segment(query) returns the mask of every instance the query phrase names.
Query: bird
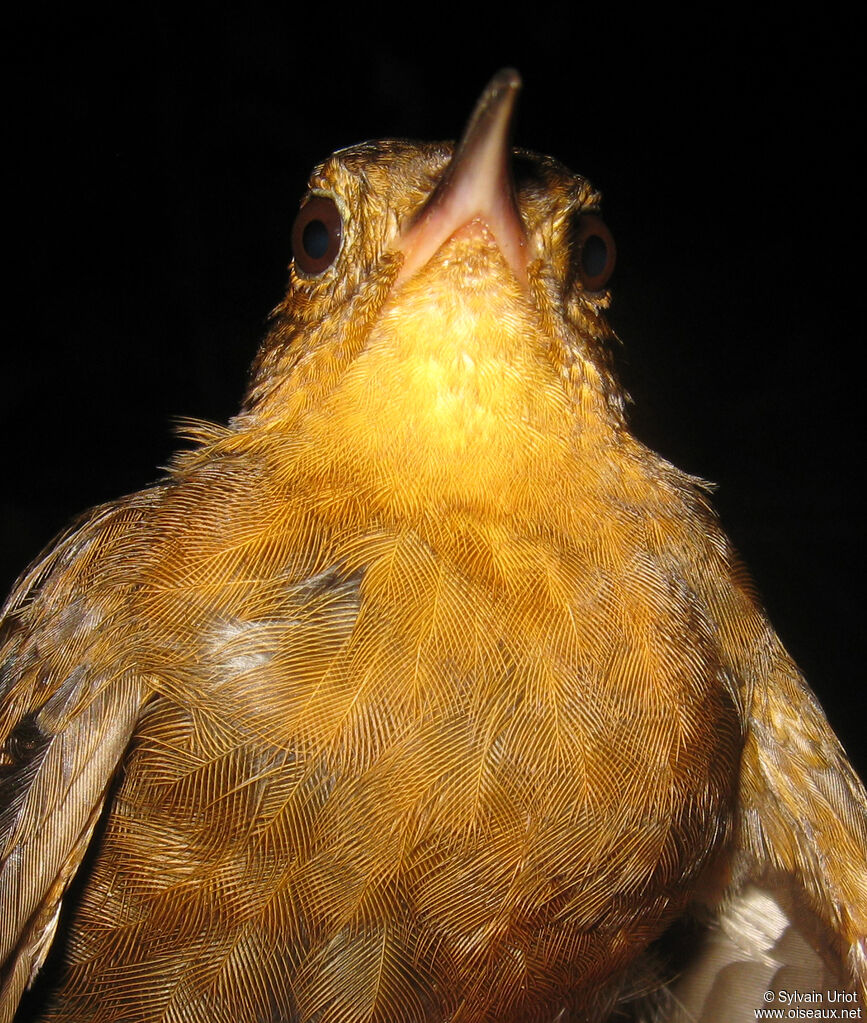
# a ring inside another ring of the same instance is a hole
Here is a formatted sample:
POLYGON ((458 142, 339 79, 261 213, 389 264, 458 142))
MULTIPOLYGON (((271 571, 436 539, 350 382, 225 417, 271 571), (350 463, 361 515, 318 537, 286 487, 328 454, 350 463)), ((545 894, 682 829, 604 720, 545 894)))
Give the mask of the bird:
POLYGON ((774 631, 750 578, 712 509, 709 486, 655 454, 631 433, 606 313, 616 252, 596 188, 552 158, 511 146, 520 74, 507 68, 491 78, 457 144, 383 140, 340 149, 314 169, 292 229, 288 292, 274 311, 239 412, 228 424, 186 423, 187 443, 155 485, 86 512, 23 573, 3 609, 0 634, 0 1020, 12 1021, 23 997, 41 1020, 69 1023, 557 1023, 742 1021, 820 1006, 861 1012, 867 984, 867 795, 815 697, 774 631), (63 966, 49 975, 42 967, 55 944, 63 966))

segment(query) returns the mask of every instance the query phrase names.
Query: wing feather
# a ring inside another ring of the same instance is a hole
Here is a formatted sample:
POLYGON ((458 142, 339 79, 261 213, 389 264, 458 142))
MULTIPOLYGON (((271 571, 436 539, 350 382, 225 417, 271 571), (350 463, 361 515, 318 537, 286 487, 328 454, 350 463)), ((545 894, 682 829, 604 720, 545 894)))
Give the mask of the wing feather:
POLYGON ((815 697, 775 638, 752 696, 742 761, 739 808, 732 851, 725 863, 721 897, 706 900, 710 920, 677 981, 669 989, 670 1000, 652 1018, 667 1023, 744 1023, 758 1019, 757 1011, 797 1008, 833 1011, 843 1005, 864 1006, 867 993, 867 796, 815 697))
POLYGON ((131 736, 145 696, 145 686, 132 669, 119 669, 100 640, 100 618, 81 596, 82 579, 97 560, 102 541, 127 511, 118 505, 98 510, 59 541, 21 581, 4 609, 0 634, 0 1012, 0 1023, 11 1021, 23 991, 32 982, 46 956, 54 936, 64 894, 86 852, 113 776, 131 736))

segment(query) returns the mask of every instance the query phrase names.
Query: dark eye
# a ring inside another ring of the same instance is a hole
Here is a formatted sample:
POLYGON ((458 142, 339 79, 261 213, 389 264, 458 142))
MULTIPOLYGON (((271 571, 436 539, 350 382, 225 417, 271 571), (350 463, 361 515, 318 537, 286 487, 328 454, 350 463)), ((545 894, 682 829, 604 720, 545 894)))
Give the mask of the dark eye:
POLYGON ((343 229, 342 219, 334 200, 326 196, 314 195, 301 207, 293 225, 291 243, 296 266, 303 274, 316 276, 324 272, 335 260, 341 248, 343 229))
POLYGON ((586 291, 598 291, 604 288, 613 272, 616 256, 616 249, 612 235, 602 219, 596 214, 584 214, 578 219, 573 240, 574 253, 578 274, 586 291))

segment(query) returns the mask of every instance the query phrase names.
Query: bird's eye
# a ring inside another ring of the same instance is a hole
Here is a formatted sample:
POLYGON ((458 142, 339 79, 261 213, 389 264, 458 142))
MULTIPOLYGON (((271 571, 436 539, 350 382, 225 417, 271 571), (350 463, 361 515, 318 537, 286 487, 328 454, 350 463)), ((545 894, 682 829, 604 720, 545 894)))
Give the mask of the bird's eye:
POLYGON ((574 253, 579 277, 586 291, 598 291, 604 288, 613 272, 616 256, 616 249, 612 235, 602 219, 596 214, 583 214, 578 218, 573 239, 574 253))
POLYGON ((332 265, 340 251, 343 235, 343 221, 334 199, 321 195, 313 195, 300 209, 293 226, 291 244, 296 267, 301 273, 311 276, 319 275, 332 265))

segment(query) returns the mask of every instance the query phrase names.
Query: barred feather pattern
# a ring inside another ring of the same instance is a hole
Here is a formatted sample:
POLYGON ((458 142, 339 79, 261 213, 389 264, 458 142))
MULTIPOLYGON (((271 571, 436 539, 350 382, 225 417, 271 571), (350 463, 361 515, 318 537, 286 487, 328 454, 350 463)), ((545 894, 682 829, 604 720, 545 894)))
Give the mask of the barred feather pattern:
MULTIPOLYGON (((238 458, 214 472, 212 462, 158 492, 151 538, 119 626, 159 622, 136 637, 138 669, 152 693, 136 728, 93 877, 76 912, 72 978, 59 1019, 268 1019, 275 1004, 291 1005, 298 1020, 488 1019, 553 1019, 576 991, 603 984, 625 962, 633 943, 650 941, 683 907, 686 881, 703 870, 725 837, 740 733, 734 695, 702 602, 656 538, 656 550, 638 508, 593 517, 605 530, 576 530, 582 541, 499 525, 492 540, 480 523, 409 530, 383 518, 329 524, 299 494, 279 529, 268 513, 267 483, 238 458), (229 523, 218 512, 247 504, 229 523)), ((100 632, 100 649, 115 650, 109 627, 100 632)))
POLYGON ((294 272, 241 413, 227 428, 196 426, 194 444, 159 485, 90 514, 30 571, 7 604, 2 652, 2 863, 4 1020, 45 955, 65 892, 102 814, 102 828, 77 901, 68 908, 68 967, 45 1020, 102 1023, 600 1023, 630 999, 635 1018, 742 1019, 713 997, 707 970, 753 953, 697 957, 677 985, 664 947, 673 930, 693 918, 710 934, 737 934, 755 884, 775 903, 814 921, 807 939, 842 980, 863 992, 865 797, 816 703, 776 638, 709 505, 706 488, 639 444, 625 429, 622 394, 608 363, 603 295, 584 293, 570 268, 568 235, 575 210, 597 208, 597 193, 549 159, 518 153, 527 168, 516 199, 536 253, 520 285, 484 230, 454 236, 416 277, 396 287, 399 264, 387 240, 443 175, 450 149, 390 143, 344 151, 315 171, 311 187, 338 195, 348 210, 345 247, 333 277, 307 281, 294 272))

